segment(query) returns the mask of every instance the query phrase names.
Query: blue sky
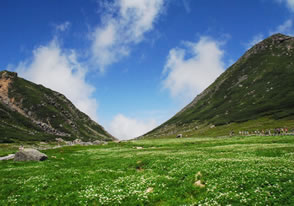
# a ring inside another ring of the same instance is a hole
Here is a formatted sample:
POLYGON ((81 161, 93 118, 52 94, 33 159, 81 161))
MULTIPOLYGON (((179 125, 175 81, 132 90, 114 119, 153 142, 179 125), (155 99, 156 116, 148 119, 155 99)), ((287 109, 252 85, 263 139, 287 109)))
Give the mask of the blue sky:
POLYGON ((294 0, 228 0, 224 1, 212 0, 64 0, 29 0, 25 1, 9 0, 1 0, 0 5, 0 53, 0 68, 19 72, 20 76, 65 94, 76 106, 102 125, 115 136, 124 139, 141 135, 170 118, 210 84, 249 48, 262 39, 278 32, 290 35, 294 35, 294 0))

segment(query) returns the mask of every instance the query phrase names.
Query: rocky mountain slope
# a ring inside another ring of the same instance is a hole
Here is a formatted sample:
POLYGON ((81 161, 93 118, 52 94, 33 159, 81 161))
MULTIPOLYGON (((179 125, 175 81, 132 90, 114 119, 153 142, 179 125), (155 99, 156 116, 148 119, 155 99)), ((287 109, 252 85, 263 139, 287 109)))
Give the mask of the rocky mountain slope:
POLYGON ((143 138, 154 138, 166 136, 174 136, 179 133, 190 135, 209 135, 213 136, 228 135, 229 130, 233 130, 252 129, 270 129, 274 127, 294 127, 294 38, 280 34, 276 34, 259 43, 254 46, 248 51, 233 65, 229 68, 211 85, 200 94, 188 105, 169 120, 152 131, 146 134, 143 138))
POLYGON ((53 140, 57 137, 60 137, 66 140, 80 139, 85 141, 98 140, 112 140, 115 138, 106 132, 102 126, 91 120, 88 116, 77 109, 64 95, 28 81, 17 76, 17 73, 6 71, 0 71, 0 142, 28 141, 32 141, 36 140, 41 141, 46 141, 53 140))

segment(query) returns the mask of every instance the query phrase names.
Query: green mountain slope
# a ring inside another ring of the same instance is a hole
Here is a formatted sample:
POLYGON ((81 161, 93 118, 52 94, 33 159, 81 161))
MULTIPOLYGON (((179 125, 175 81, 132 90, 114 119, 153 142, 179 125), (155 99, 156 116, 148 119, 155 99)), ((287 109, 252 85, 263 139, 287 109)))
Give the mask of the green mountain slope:
POLYGON ((214 136, 227 135, 230 130, 254 129, 270 129, 273 127, 294 127, 294 38, 280 34, 275 34, 254 46, 248 51, 233 65, 229 68, 211 85, 199 95, 188 105, 169 120, 152 131, 146 134, 143 138, 169 136, 174 136, 179 133, 199 135, 210 135, 214 136))
POLYGON ((78 138, 84 140, 113 140, 114 138, 110 134, 106 132, 102 126, 91 120, 88 116, 77 109, 64 95, 46 88, 41 85, 37 85, 24 79, 18 77, 16 73, 5 71, 0 71, 0 142, 27 141, 32 141, 36 140, 41 141, 48 141, 60 137, 66 140, 72 140, 78 138))

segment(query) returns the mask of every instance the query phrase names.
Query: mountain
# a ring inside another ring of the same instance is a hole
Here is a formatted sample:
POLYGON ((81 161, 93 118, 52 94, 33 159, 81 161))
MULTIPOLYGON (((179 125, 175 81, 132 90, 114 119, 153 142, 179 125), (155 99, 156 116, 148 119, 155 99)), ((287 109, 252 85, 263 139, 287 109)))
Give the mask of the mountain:
POLYGON ((80 111, 63 95, 44 87, 44 86, 35 84, 24 79, 18 77, 17 73, 6 71, 0 71, 0 142, 33 141, 48 141, 53 140, 58 137, 60 137, 66 140, 73 140, 78 138, 84 141, 99 140, 112 140, 115 138, 106 132, 102 126, 93 121, 85 114, 80 111))
POLYGON ((156 138, 170 136, 175 136, 180 133, 187 135, 203 136, 207 135, 212 136, 217 136, 228 135, 231 131, 238 132, 243 130, 272 129, 276 127, 285 127, 294 128, 294 38, 281 34, 275 34, 252 47, 234 64, 218 77, 214 83, 212 84, 200 94, 189 104, 169 120, 140 138, 156 138))

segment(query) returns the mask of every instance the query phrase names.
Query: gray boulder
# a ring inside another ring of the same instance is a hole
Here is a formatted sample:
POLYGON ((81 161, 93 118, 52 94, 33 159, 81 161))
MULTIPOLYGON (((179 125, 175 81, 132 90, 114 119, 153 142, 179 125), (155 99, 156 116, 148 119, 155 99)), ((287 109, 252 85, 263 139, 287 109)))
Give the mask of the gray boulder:
POLYGON ((21 150, 15 154, 14 161, 43 161, 49 158, 44 154, 35 149, 24 149, 22 150, 21 150))
POLYGON ((80 145, 86 146, 93 145, 93 143, 91 142, 80 142, 80 145))
POLYGON ((73 144, 81 144, 82 140, 80 139, 75 139, 73 142, 73 144))

